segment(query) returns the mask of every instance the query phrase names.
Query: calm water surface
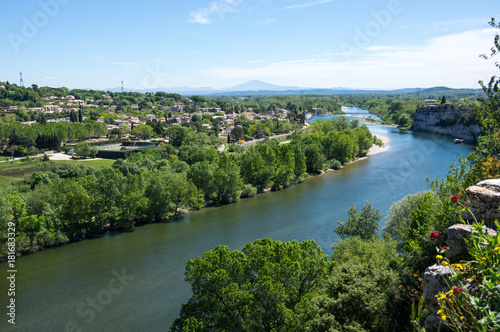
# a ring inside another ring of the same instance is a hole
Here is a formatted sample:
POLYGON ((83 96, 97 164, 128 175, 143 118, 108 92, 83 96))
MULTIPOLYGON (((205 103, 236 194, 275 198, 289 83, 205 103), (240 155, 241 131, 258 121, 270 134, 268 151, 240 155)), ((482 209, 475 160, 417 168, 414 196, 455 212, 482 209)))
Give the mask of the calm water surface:
MULTIPOLYGON (((129 233, 108 234, 98 239, 88 240, 22 257, 17 259, 17 323, 14 330, 27 331, 76 331, 78 327, 82 331, 146 331, 167 330, 178 314, 180 307, 190 296, 190 285, 184 281, 184 269, 187 261, 218 245, 225 245, 232 249, 241 249, 244 244, 265 237, 280 240, 316 240, 326 253, 331 253, 329 245, 337 240, 333 232, 337 220, 345 220, 351 203, 360 208, 368 200, 385 215, 392 204, 407 195, 428 189, 426 182, 427 175, 432 179, 445 177, 449 164, 473 150, 471 146, 454 144, 451 139, 379 126, 369 126, 372 133, 386 135, 391 139, 389 151, 346 166, 344 169, 309 179, 303 183, 279 192, 260 194, 254 198, 242 200, 238 203, 216 208, 209 208, 194 212, 179 222, 142 226, 129 233)), ((7 303, 6 263, 1 263, 0 268, 3 277, 0 282, 2 308, 7 303)), ((366 112, 359 109, 349 109, 349 116, 355 118, 366 112)), ((5 315, 0 324, 0 331, 7 325, 5 315)))

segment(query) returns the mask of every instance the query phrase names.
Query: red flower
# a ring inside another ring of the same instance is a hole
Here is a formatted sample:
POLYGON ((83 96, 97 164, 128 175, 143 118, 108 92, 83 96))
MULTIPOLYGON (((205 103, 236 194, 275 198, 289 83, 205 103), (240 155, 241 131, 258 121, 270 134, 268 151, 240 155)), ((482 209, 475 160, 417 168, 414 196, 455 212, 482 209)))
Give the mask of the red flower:
POLYGON ((467 207, 469 203, 467 202, 465 202, 464 206, 467 207))
POLYGON ((441 236, 439 234, 435 232, 431 232, 430 234, 430 238, 432 242, 433 241, 441 236))
POLYGON ((462 291, 463 290, 462 287, 453 287, 453 290, 454 294, 460 294, 462 291))
POLYGON ((453 204, 454 203, 455 203, 459 201, 461 199, 457 196, 451 196, 450 198, 453 204))

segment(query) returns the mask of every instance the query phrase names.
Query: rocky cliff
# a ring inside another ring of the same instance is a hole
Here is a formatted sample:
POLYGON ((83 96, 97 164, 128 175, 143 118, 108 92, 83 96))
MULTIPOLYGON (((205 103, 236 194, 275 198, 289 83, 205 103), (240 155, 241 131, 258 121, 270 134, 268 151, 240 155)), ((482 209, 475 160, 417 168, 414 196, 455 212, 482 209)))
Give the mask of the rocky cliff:
POLYGON ((481 129, 475 116, 475 111, 468 109, 462 109, 448 104, 442 107, 431 107, 418 109, 415 114, 413 121, 413 130, 448 136, 454 138, 464 139, 469 142, 473 143, 477 142, 477 138, 481 131, 481 129))

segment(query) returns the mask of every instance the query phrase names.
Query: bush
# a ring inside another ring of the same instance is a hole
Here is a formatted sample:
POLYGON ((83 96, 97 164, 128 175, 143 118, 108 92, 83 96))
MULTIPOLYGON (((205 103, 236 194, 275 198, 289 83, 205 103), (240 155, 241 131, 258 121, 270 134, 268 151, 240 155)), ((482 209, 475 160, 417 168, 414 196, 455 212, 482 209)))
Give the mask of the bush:
POLYGON ((228 152, 231 152, 240 153, 244 152, 245 148, 243 146, 236 144, 230 144, 228 148, 228 152))
POLYGON ((329 169, 338 170, 342 168, 342 165, 339 160, 333 159, 330 160, 326 162, 327 169, 329 169))
POLYGON ((257 189, 250 184, 245 184, 242 189, 240 196, 242 198, 248 198, 252 197, 257 193, 257 189))

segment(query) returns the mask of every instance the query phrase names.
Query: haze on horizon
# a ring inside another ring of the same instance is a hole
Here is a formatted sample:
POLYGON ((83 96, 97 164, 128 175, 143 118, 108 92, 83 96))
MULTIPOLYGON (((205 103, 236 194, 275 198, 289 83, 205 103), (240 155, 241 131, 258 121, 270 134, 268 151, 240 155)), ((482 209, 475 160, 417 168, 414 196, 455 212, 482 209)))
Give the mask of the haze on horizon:
POLYGON ((144 0, 140 2, 124 1, 27 0, 22 2, 3 2, 0 6, 3 16, 0 26, 0 47, 3 59, 0 66, 0 80, 19 84, 19 72, 23 72, 25 86, 32 85, 77 88, 105 89, 118 87, 123 80, 126 89, 149 89, 187 86, 198 87, 226 88, 252 80, 259 80, 278 85, 323 88, 339 87, 386 90, 399 88, 445 86, 456 88, 478 88, 478 79, 487 80, 497 72, 493 60, 485 61, 478 54, 489 52, 495 32, 487 24, 492 16, 500 19, 498 1, 488 0, 474 3, 461 1, 360 0, 356 1, 334 0, 198 0, 183 2, 144 0))

